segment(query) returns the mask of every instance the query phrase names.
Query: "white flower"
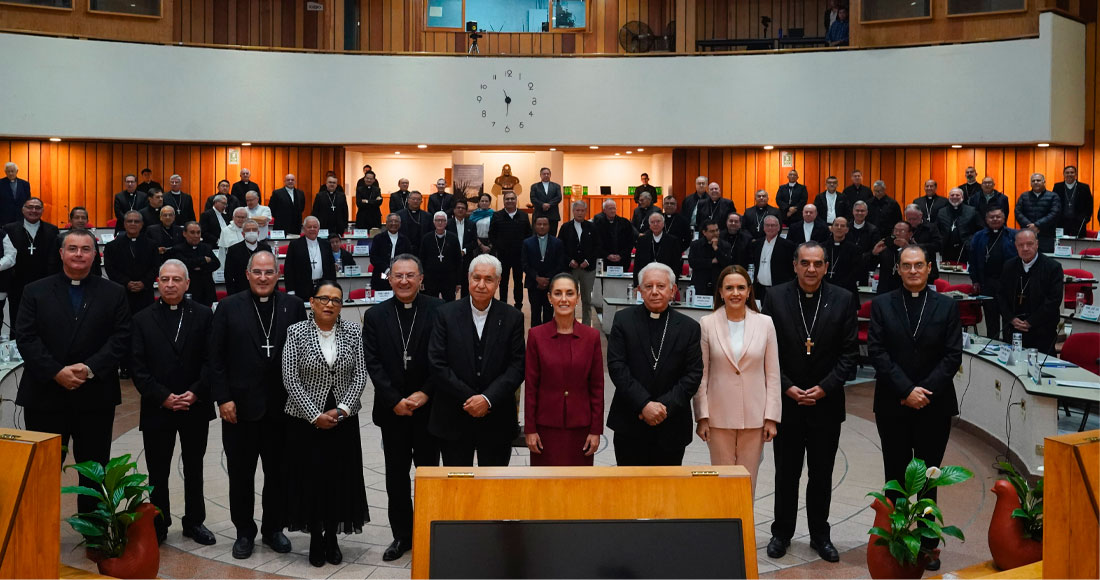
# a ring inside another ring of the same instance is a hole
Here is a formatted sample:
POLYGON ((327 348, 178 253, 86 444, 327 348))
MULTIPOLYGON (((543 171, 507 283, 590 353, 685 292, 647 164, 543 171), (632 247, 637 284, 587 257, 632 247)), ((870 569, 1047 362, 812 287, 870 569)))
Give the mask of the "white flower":
POLYGON ((926 478, 932 480, 936 479, 940 477, 942 473, 938 467, 933 466, 926 469, 926 478))
POLYGON ((929 506, 924 509, 924 510, 922 514, 923 516, 927 516, 933 512, 933 507, 929 506))

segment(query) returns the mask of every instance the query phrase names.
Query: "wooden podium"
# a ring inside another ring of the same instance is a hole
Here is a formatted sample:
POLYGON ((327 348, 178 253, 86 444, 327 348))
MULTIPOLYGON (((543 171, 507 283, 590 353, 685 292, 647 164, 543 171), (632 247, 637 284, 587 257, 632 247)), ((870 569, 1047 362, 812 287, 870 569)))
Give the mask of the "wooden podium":
POLYGON ((7 429, 0 429, 0 494, 0 578, 55 578, 58 574, 60 539, 60 500, 61 454, 60 436, 53 434, 7 429))
POLYGON ((1043 570, 1043 578, 1100 578, 1098 563, 1098 544, 1100 540, 1100 509, 1097 504, 1100 493, 1100 431, 1090 431, 1045 438, 1043 570))
POLYGON ((439 576, 430 570, 433 522, 480 522, 511 520, 540 521, 573 521, 704 520, 708 521, 740 519, 745 577, 758 577, 751 488, 748 472, 741 466, 663 467, 480 467, 476 468, 422 467, 416 469, 412 578, 439 576))

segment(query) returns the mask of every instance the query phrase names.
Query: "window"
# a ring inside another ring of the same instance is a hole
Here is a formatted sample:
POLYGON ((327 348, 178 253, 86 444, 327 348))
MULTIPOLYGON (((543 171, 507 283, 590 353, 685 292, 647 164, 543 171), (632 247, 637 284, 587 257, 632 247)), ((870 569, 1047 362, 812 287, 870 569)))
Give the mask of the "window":
POLYGON ((989 13, 994 12, 1001 12, 1022 11, 1026 11, 1026 0, 948 0, 948 16, 989 13))
POLYGON ((68 9, 72 9, 72 0, 0 0, 0 3, 5 4, 14 4, 27 6, 53 8, 68 9))
POLYGON ((866 22, 918 18, 931 18, 930 0, 863 0, 861 10, 861 21, 866 22))
POLYGON ((466 22, 475 21, 481 31, 507 33, 560 31, 586 28, 587 0, 427 0, 427 28, 463 29, 466 22))
POLYGON ((161 0, 89 0, 89 11, 94 12, 104 12, 140 16, 144 16, 161 17, 161 0))

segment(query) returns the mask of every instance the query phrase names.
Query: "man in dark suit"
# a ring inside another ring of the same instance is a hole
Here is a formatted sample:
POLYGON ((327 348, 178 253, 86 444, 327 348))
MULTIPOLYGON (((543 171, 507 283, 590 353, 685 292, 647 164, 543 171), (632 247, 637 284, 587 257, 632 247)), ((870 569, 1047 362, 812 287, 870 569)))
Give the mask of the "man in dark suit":
POLYGON ((683 269, 683 261, 681 243, 675 236, 664 234, 664 215, 658 212, 649 215, 648 221, 649 231, 637 239, 634 268, 634 285, 638 286, 640 282, 639 275, 640 270, 652 262, 659 262, 665 264, 679 277, 683 269))
POLYGON ((472 466, 476 451, 479 466, 507 466, 511 455, 511 442, 517 434, 517 399, 519 386, 524 379, 525 352, 522 313, 493 298, 502 275, 500 262, 492 255, 480 255, 473 260, 469 277, 470 299, 452 302, 439 308, 428 345, 428 360, 436 387, 435 400, 429 421, 429 431, 440 439, 443 464, 447 466, 472 466))
POLYGON ((161 211, 164 206, 163 192, 158 189, 154 189, 147 194, 146 205, 140 211, 143 218, 145 228, 153 227, 159 224, 161 220, 161 211))
POLYGON ((0 226, 19 220, 21 216, 21 209, 24 203, 31 195, 31 190, 29 182, 17 177, 19 169, 16 163, 6 162, 4 169, 6 178, 0 188, 0 226))
POLYGON ((843 190, 843 194, 851 208, 858 201, 863 201, 867 204, 873 196, 872 190, 863 184, 863 175, 861 171, 857 169, 851 172, 851 184, 843 190))
POLYGON ((1009 214, 1010 202, 1007 196, 995 189, 995 182, 992 177, 987 176, 982 180, 980 192, 970 196, 967 203, 976 209, 979 216, 983 218, 987 215, 987 212, 990 207, 999 207, 1003 212, 1006 217, 1009 214))
POLYGON ((636 237, 635 232, 629 220, 617 216, 617 205, 614 199, 606 199, 602 205, 602 211, 593 218, 593 225, 597 236, 600 253, 599 257, 604 259, 605 268, 611 266, 621 266, 624 272, 629 270, 636 237))
POLYGON ((718 275, 725 267, 730 265, 733 251, 729 244, 720 236, 718 225, 708 219, 703 225, 703 236, 691 243, 689 254, 689 263, 691 267, 692 282, 696 295, 703 296, 713 296, 718 275))
POLYGON ((221 263, 210 246, 201 241, 201 230, 197 222, 191 221, 186 224, 183 230, 183 240, 174 246, 168 255, 182 262, 188 270, 190 278, 189 285, 189 292, 193 300, 199 304, 207 307, 211 306, 216 299, 216 287, 213 278, 213 273, 220 267, 221 263))
POLYGON ((884 235, 893 230, 895 224, 902 221, 903 217, 900 206, 893 198, 887 195, 885 182, 877 179, 872 186, 873 197, 868 203, 867 221, 876 227, 879 232, 884 235))
POLYGON ((1094 199, 1088 184, 1077 181, 1077 170, 1075 166, 1070 165, 1065 167, 1063 174, 1064 180, 1055 184, 1052 191, 1061 199, 1062 213, 1061 226, 1065 235, 1081 238, 1086 237, 1086 228, 1093 215, 1094 199))
POLYGON ((327 240, 318 239, 320 227, 319 221, 312 215, 304 220, 301 237, 292 241, 288 245, 284 265, 284 286, 289 293, 305 300, 312 296, 316 282, 323 279, 336 280, 335 261, 327 240))
POLYGON ((762 189, 755 192, 754 197, 755 205, 747 209, 744 216, 742 227, 755 239, 763 238, 765 235, 763 227, 764 218, 769 215, 773 215, 780 219, 782 224, 782 217, 778 208, 768 205, 768 192, 762 189))
POLYGON ((900 263, 901 252, 911 244, 912 228, 908 222, 900 221, 893 227, 891 237, 878 241, 872 250, 872 258, 878 265, 878 281, 876 294, 885 294, 902 286, 900 263))
POLYGON ((369 256, 372 269, 371 290, 389 290, 391 286, 387 278, 383 278, 389 268, 392 260, 395 256, 412 252, 412 247, 407 237, 400 232, 401 224, 401 217, 396 213, 392 213, 387 216, 386 230, 377 234, 373 237, 369 256))
POLYGON ((851 218, 851 206, 848 198, 841 193, 837 191, 838 183, 838 179, 834 176, 829 176, 826 180, 826 190, 820 193, 815 197, 814 204, 817 209, 823 222, 827 225, 831 225, 834 219, 841 216, 851 218))
POLYGON ((964 199, 968 199, 977 194, 981 191, 981 185, 977 180, 977 172, 976 168, 972 166, 968 166, 965 170, 965 182, 957 187, 963 191, 964 199))
POLYGON ((1054 355, 1057 335, 1057 327, 1064 298, 1064 270, 1059 262, 1038 252, 1037 234, 1030 230, 1022 230, 1015 234, 1014 244, 1018 255, 1008 260, 1004 265, 996 298, 1002 317, 1004 332, 1003 341, 1011 345, 1013 333, 1022 333, 1024 348, 1035 348, 1044 353, 1054 355))
POLYGON ((911 226, 911 242, 922 246, 930 257, 932 269, 929 275, 930 282, 938 279, 939 272, 935 257, 941 253, 943 248, 943 239, 938 228, 934 222, 923 221, 917 205, 911 204, 904 209, 905 221, 911 226))
POLYGON ((943 241, 942 254, 943 260, 958 263, 966 263, 969 257, 968 252, 972 236, 983 227, 982 223, 975 209, 964 202, 964 191, 959 188, 953 188, 948 194, 948 204, 939 210, 933 224, 937 229, 943 241))
POLYGON ((502 279, 498 280, 501 301, 506 301, 510 277, 511 275, 514 304, 517 309, 522 309, 523 291, 522 242, 532 235, 532 228, 526 213, 517 209, 517 195, 513 192, 506 192, 503 196, 503 209, 496 211, 490 219, 489 240, 493 255, 497 257, 503 268, 502 279))
POLYGON ((805 204, 802 209, 802 219, 798 222, 790 225, 788 232, 787 239, 796 246, 807 241, 814 241, 820 244, 828 240, 829 236, 829 230, 825 223, 819 217, 817 206, 813 204, 805 204))
POLYGON ((29 284, 59 271, 60 267, 57 253, 59 230, 55 225, 46 222, 41 219, 44 208, 43 200, 31 196, 23 205, 22 211, 23 219, 3 226, 17 252, 15 266, 8 270, 8 302, 12 320, 17 320, 21 299, 24 289, 29 284))
POLYGON ((736 207, 732 200, 723 197, 719 184, 715 182, 711 182, 708 187, 708 195, 707 199, 699 203, 696 207, 694 227, 696 231, 702 232, 702 224, 706 221, 712 221, 717 224, 724 224, 729 214, 736 212, 736 207))
POLYGON ((342 191, 338 190, 338 182, 335 176, 327 177, 321 192, 315 195, 311 216, 319 220, 320 228, 326 229, 330 232, 345 232, 349 219, 349 211, 346 198, 342 191))
POLYGON ((231 217, 233 212, 237 207, 245 207, 244 203, 230 193, 231 185, 228 180, 223 179, 218 182, 217 187, 217 192, 207 197, 204 204, 204 211, 212 209, 216 195, 223 195, 226 199, 226 208, 224 212, 231 217))
POLYGON ((306 319, 305 308, 301 299, 276 290, 279 275, 274 254, 258 251, 250 260, 246 274, 250 291, 232 295, 223 300, 215 313, 210 342, 211 391, 222 419, 222 439, 228 465, 230 512, 237 536, 232 553, 234 558, 243 559, 252 555, 257 528, 254 519, 254 482, 257 459, 262 459, 264 474, 262 531, 262 541, 278 553, 290 552, 291 544, 283 533, 285 502, 285 407, 287 395, 282 380, 280 363, 288 326, 306 319))
POLYGON ((200 227, 202 231, 202 241, 213 248, 217 248, 222 229, 229 223, 231 216, 224 211, 227 205, 225 196, 217 195, 215 199, 213 207, 204 211, 200 217, 200 227))
POLYGON ((559 206, 563 198, 560 184, 550 181, 551 170, 544 166, 540 171, 540 182, 532 184, 529 191, 530 200, 534 207, 532 218, 543 216, 548 217, 550 224, 549 235, 553 236, 558 230, 558 225, 561 220, 559 206))
POLYGON ((736 213, 731 213, 726 219, 725 226, 721 231, 721 239, 725 241, 729 245, 730 257, 730 264, 735 264, 747 268, 751 251, 752 235, 742 227, 743 220, 742 216, 736 213))
POLYGON ((664 233, 674 235, 681 243, 681 251, 686 251, 693 238, 692 229, 685 218, 681 214, 677 212, 677 199, 671 195, 663 199, 662 204, 663 214, 665 218, 664 227, 664 233))
POLYGON ((987 337, 1001 339, 1001 313, 999 302, 996 298, 1000 294, 1001 278, 1006 263, 1017 256, 1015 244, 1016 230, 1005 227, 1005 213, 1000 207, 990 206, 986 214, 986 228, 976 233, 971 240, 970 258, 967 271, 975 293, 994 297, 994 300, 983 300, 982 305, 987 337))
POLYGON ((356 210, 355 215, 355 227, 361 229, 370 229, 379 227, 382 223, 381 207, 383 200, 382 194, 376 179, 375 173, 371 170, 369 165, 364 165, 364 176, 357 181, 355 199, 356 210))
POLYGON ((657 189, 649 183, 650 179, 647 173, 642 172, 640 176, 641 181, 641 185, 635 187, 634 194, 634 200, 637 204, 641 193, 649 193, 653 199, 657 199, 658 195, 657 189))
POLYGON ((1039 236, 1041 252, 1054 252, 1056 228, 1062 223, 1063 216, 1061 200, 1058 195, 1046 189, 1046 180, 1044 175, 1040 173, 1033 173, 1030 178, 1030 189, 1021 194, 1017 200, 1014 214, 1021 229, 1030 229, 1039 236))
MULTIPOLYGON (((130 315, 122 288, 109 280, 89 275, 95 254, 95 240, 87 230, 75 230, 66 234, 60 254, 63 271, 33 282, 26 287, 13 334, 25 362, 16 401, 24 410, 25 425, 28 430, 60 434, 62 446, 72 445, 76 462, 93 461, 105 464, 109 461, 115 407, 121 402, 118 368, 130 345, 130 315)), ((95 512, 97 499, 80 494, 77 499, 79 512, 95 512)), ((95 487, 94 483, 81 476, 81 485, 95 487)), ((29 204, 40 200, 29 198, 29 204)))
POLYGON ((410 183, 407 178, 402 178, 398 180, 399 189, 390 194, 389 201, 389 211, 396 214, 402 210, 406 209, 408 197, 410 193, 408 188, 410 183))
POLYGON ((170 189, 164 193, 164 203, 174 208, 176 212, 178 222, 182 224, 197 220, 193 199, 189 194, 181 190, 182 179, 178 174, 173 174, 169 179, 169 185, 170 189))
POLYGON ((793 262, 795 246, 792 242, 778 235, 780 230, 779 218, 767 215, 764 219, 764 225, 765 237, 753 240, 751 252, 750 272, 753 276, 754 292, 758 299, 762 300, 771 287, 794 279, 793 262))
POLYGON ((928 223, 934 223, 937 215, 940 210, 948 205, 947 199, 937 194, 937 181, 930 179, 924 183, 924 196, 912 203, 918 207, 922 215, 923 222, 928 223))
POLYGON ((432 217, 422 209, 422 194, 415 190, 409 193, 406 203, 407 207, 397 213, 401 220, 401 233, 408 239, 414 254, 419 253, 419 245, 425 234, 433 231, 432 217))
POLYGON ((464 199, 457 199, 454 205, 453 214, 447 225, 447 231, 454 233, 459 243, 460 251, 462 255, 462 263, 459 275, 460 294, 463 298, 469 295, 467 276, 469 265, 473 258, 480 253, 476 224, 468 220, 468 202, 464 199))
POLYGON ((395 296, 368 310, 364 317, 363 347, 364 361, 374 387, 373 422, 381 428, 385 465, 388 517, 394 540, 383 553, 383 561, 394 561, 412 548, 413 512, 409 474, 409 466, 438 466, 440 461, 439 441, 429 431, 429 421, 436 392, 436 383, 429 379, 431 370, 428 364, 428 344, 441 300, 418 292, 424 277, 419 261, 410 254, 399 254, 392 265, 390 277, 395 296))
POLYGON ((153 181, 152 172, 150 168, 145 168, 140 171, 141 181, 137 186, 137 190, 147 194, 153 189, 158 189, 163 190, 162 186, 159 182, 153 181))
POLYGON ((453 213, 456 195, 446 193, 446 180, 441 178, 436 181, 437 191, 429 196, 427 204, 427 212, 432 215, 439 211, 443 211, 449 218, 453 213))
POLYGON ((633 214, 630 221, 633 228, 639 237, 648 231, 648 216, 654 213, 660 213, 658 206, 654 204, 654 200, 650 199, 648 192, 645 192, 639 196, 639 204, 634 210, 633 214))
MULTIPOLYGON (((873 299, 867 351, 877 375, 873 404, 883 457, 884 481, 896 480, 904 483, 906 468, 912 458, 922 459, 927 466, 941 466, 951 430, 951 418, 959 413, 953 378, 962 363, 962 331, 956 302, 951 298, 929 290, 930 255, 919 246, 910 246, 901 251, 900 267, 903 287, 873 299)), ((937 541, 924 539, 921 547, 931 550, 935 548, 937 541)), ((937 558, 927 569, 938 570, 941 564, 937 558)), ((937 489, 932 489, 924 496, 935 500, 937 489)))
POLYGON ((866 273, 874 269, 871 253, 874 247, 882 237, 877 227, 868 220, 868 206, 866 202, 858 201, 853 204, 852 211, 853 218, 849 225, 849 229, 846 239, 855 244, 860 253, 861 263, 861 268, 858 280, 861 284, 866 282, 868 278, 866 273))
POLYGON ((217 539, 203 524, 206 514, 203 492, 203 462, 207 446, 209 423, 215 416, 207 365, 209 337, 212 329, 213 313, 208 307, 186 298, 189 289, 188 268, 178 260, 170 259, 161 267, 158 279, 161 301, 133 316, 132 365, 135 386, 141 395, 140 425, 150 480, 152 502, 161 512, 154 521, 159 542, 163 544, 172 521, 168 481, 178 432, 183 466, 186 510, 183 519, 183 535, 203 545, 213 545, 217 539))
MULTIPOLYGON (((830 238, 823 246, 825 254, 826 268, 824 280, 829 283, 848 290, 851 295, 854 311, 860 307, 858 291, 859 284, 866 281, 866 271, 859 248, 848 239, 849 235, 848 218, 839 215, 829 229, 831 234, 830 238)), ((796 261, 796 274, 798 269, 796 261)))
POLYGON ((669 307, 676 290, 676 276, 667 266, 657 263, 642 269, 639 288, 644 304, 629 307, 616 314, 608 342, 607 371, 616 387, 606 425, 613 430, 616 461, 619 466, 638 465, 654 466, 681 465, 686 447, 693 438, 691 401, 701 382, 703 367, 700 346, 700 327, 695 321, 669 307))
MULTIPOLYGON (((707 188, 709 181, 706 176, 698 176, 695 181, 696 191, 685 196, 682 206, 682 212, 691 227, 694 229, 696 222, 698 204, 707 199, 707 188)), ((635 198, 635 202, 639 203, 640 192, 636 191, 635 198)), ((655 197, 657 193, 654 191, 650 194, 655 197)))
POLYGON ((288 234, 301 232, 302 217, 306 204, 306 191, 296 189, 296 178, 294 174, 287 174, 284 178, 284 186, 273 191, 268 205, 272 215, 273 228, 283 231, 288 234))
POLYGON ((116 223, 115 228, 116 234, 123 230, 124 217, 127 212, 132 211, 141 211, 148 205, 147 196, 144 192, 137 191, 137 177, 133 174, 127 174, 124 178, 124 190, 114 195, 113 207, 116 223))
POLYGON ((147 238, 141 234, 142 218, 138 212, 130 211, 124 217, 124 233, 104 246, 104 266, 108 278, 124 287, 131 314, 135 314, 153 303, 154 299, 153 283, 156 277, 160 260, 157 250, 147 238))
POLYGON ((582 310, 582 323, 591 326, 592 292, 596 275, 596 260, 603 255, 599 243, 599 237, 594 224, 586 219, 588 208, 584 200, 575 200, 571 209, 573 219, 563 224, 557 236, 563 242, 565 258, 567 260, 566 269, 578 280, 580 288, 580 306, 582 310))
POLYGON ((254 253, 260 251, 275 252, 267 242, 258 240, 258 224, 250 220, 245 223, 242 230, 244 239, 240 242, 229 247, 226 252, 224 272, 224 277, 227 294, 231 295, 249 288, 246 276, 247 263, 254 253))
POLYGON ((424 268, 424 290, 427 295, 442 298, 446 303, 455 300, 460 285, 459 280, 462 276, 463 258, 457 236, 447 230, 448 217, 443 211, 437 211, 433 218, 434 231, 425 234, 420 243, 420 259, 424 268))
POLYGON ((232 185, 230 193, 238 202, 237 207, 245 207, 246 203, 245 196, 248 191, 255 191, 260 197, 262 203, 262 194, 258 185, 250 179, 251 174, 250 170, 246 168, 242 168, 239 174, 240 180, 232 185))
POLYGON ((787 173, 788 183, 781 185, 776 194, 776 200, 782 221, 789 225, 797 223, 803 207, 808 202, 808 192, 806 187, 798 182, 798 172, 792 169, 787 173))
POLYGON ((543 215, 535 218, 534 235, 523 242, 522 265, 525 275, 529 301, 531 308, 531 328, 553 319, 553 309, 550 303, 548 294, 550 279, 565 269, 565 255, 564 244, 558 239, 549 235, 550 227, 548 216, 543 215))
MULTIPOLYGON (((783 419, 773 443, 776 477, 772 534, 767 549, 769 558, 780 558, 785 554, 795 530, 800 481, 804 460, 808 467, 806 505, 811 547, 826 561, 837 562, 840 556, 831 541, 828 519, 831 497, 833 468, 843 422, 846 416, 844 387, 847 380, 854 378, 859 355, 855 312, 850 306, 855 299, 849 291, 836 285, 823 283, 830 267, 823 247, 812 241, 798 247, 794 264, 796 280, 773 287, 764 299, 763 312, 772 317, 778 343, 783 419)), ((847 219, 838 215, 834 227, 847 219)))
POLYGON ((183 228, 177 223, 175 210, 172 206, 164 205, 160 208, 159 214, 160 218, 157 224, 147 224, 144 234, 157 249, 160 256, 160 263, 167 259, 171 249, 183 240, 183 228))

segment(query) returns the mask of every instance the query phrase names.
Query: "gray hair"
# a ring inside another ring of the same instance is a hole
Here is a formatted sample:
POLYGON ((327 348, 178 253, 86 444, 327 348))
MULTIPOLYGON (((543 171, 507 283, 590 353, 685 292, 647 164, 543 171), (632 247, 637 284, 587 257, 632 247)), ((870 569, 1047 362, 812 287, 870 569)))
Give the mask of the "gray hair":
POLYGON ((19 169, 17 164, 13 162, 6 162, 4 166, 5 171, 10 170, 8 169, 13 169, 17 171, 19 169))
POLYGON ((144 217, 141 213, 140 211, 134 210, 129 210, 124 214, 123 218, 123 222, 125 222, 126 218, 131 214, 135 214, 140 218, 144 219, 144 217))
POLYGON ((489 254, 482 254, 475 257, 471 262, 467 273, 472 273, 477 266, 488 265, 493 267, 497 279, 499 280, 502 275, 502 265, 498 258, 489 254))
POLYGON ((243 214, 247 219, 248 215, 248 211, 247 208, 239 207, 234 210, 232 215, 233 215, 234 219, 238 213, 243 213, 243 214))
POLYGON ((767 215, 763 218, 762 223, 767 223, 769 219, 773 220, 778 224, 780 224, 780 221, 778 217, 774 215, 768 214, 770 215, 767 215))
POLYGON ((882 180, 875 180, 872 185, 872 189, 875 189, 880 188, 884 190, 885 190, 886 186, 885 182, 882 180))
MULTIPOLYGON (((577 200, 571 203, 571 209, 575 209, 578 207, 582 207, 587 210, 588 205, 582 200, 577 200)), ((612 200, 605 200, 613 203, 615 202, 612 200)))
POLYGON ((185 280, 189 280, 189 272, 187 266, 182 261, 172 258, 167 260, 163 263, 158 271, 158 277, 163 274, 165 268, 171 266, 180 268, 183 271, 185 280))
POLYGON ((390 212, 392 213, 387 214, 386 219, 387 223, 390 219, 391 218, 395 218, 399 221, 401 221, 401 217, 398 213, 394 212, 390 212))
POLYGON ((182 183, 182 177, 178 174, 173 174, 169 177, 169 181, 171 181, 173 179, 179 179, 182 183))
POLYGON ((662 223, 666 220, 663 214, 659 212, 654 212, 649 215, 647 219, 647 223, 651 223, 656 216, 662 223))
POLYGON ((909 204, 904 207, 904 212, 915 211, 923 213, 918 205, 914 204, 909 204))
POLYGON ((275 255, 268 249, 261 247, 255 252, 251 255, 248 261, 246 266, 246 270, 252 270, 253 263, 257 256, 264 254, 271 255, 276 262, 275 255))
POLYGON ((648 199, 652 202, 652 196, 648 191, 646 192, 642 192, 639 196, 639 200, 644 199, 648 199))
POLYGON ((668 278, 670 286, 674 288, 676 287, 676 276, 672 269, 663 263, 657 262, 651 262, 641 269, 638 275, 638 285, 640 286, 643 282, 647 273, 651 271, 655 271, 665 274, 668 278))
POLYGON ((442 217, 446 219, 448 217, 446 213, 442 211, 437 211, 433 216, 433 220, 438 217, 442 217))
POLYGON ((242 231, 248 230, 252 229, 259 230, 259 226, 258 223, 252 220, 247 220, 241 227, 242 231))
POLYGON ((861 205, 865 208, 869 207, 868 206, 866 202, 862 200, 858 200, 853 204, 853 208, 861 205))
POLYGON ((222 202, 228 203, 227 197, 223 194, 216 194, 213 198, 213 203, 222 202))
POLYGON ((307 216, 303 221, 303 228, 311 221, 317 222, 319 227, 320 226, 320 222, 318 218, 314 216, 307 216))
POLYGON ((605 199, 603 203, 602 204, 602 208, 606 209, 609 205, 618 207, 614 199, 605 199))
POLYGON ((960 193, 964 193, 962 189, 957 187, 956 187, 949 189, 949 195, 952 193, 956 192, 954 191, 959 191, 960 193))
POLYGON ((415 255, 410 253, 403 253, 395 256, 390 262, 387 272, 389 272, 396 263, 400 261, 411 261, 415 263, 420 275, 424 275, 424 270, 422 261, 415 255))

